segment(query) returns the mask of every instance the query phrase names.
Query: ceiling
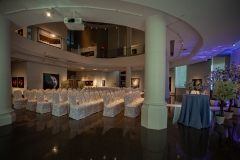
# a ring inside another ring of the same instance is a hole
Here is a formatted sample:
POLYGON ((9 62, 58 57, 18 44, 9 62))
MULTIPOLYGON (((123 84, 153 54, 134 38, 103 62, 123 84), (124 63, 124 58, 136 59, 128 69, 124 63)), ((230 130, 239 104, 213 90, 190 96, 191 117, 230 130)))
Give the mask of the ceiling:
MULTIPOLYGON (((240 12, 239 7, 240 1, 236 0, 229 1, 221 0, 204 0, 200 1, 172 0, 165 1, 153 0, 144 1, 134 0, 125 0, 121 1, 115 0, 93 0, 89 1, 83 0, 71 0, 59 1, 53 0, 43 1, 21 0, 2 0, 0 3, 0 14, 6 17, 19 26, 19 28, 37 24, 55 22, 62 22, 64 18, 71 17, 74 11, 75 17, 79 17, 86 21, 113 24, 127 26, 145 31, 145 20, 152 15, 162 15, 166 17, 167 29, 167 57, 170 62, 170 67, 200 62, 215 56, 224 51, 232 52, 231 46, 240 39, 240 22, 239 18, 240 12), (172 58, 169 54, 169 40, 175 40, 174 56, 172 58), (52 9, 54 13, 51 18, 47 17, 45 13, 47 9, 52 9)), ((139 68, 143 68, 141 65, 139 68)))

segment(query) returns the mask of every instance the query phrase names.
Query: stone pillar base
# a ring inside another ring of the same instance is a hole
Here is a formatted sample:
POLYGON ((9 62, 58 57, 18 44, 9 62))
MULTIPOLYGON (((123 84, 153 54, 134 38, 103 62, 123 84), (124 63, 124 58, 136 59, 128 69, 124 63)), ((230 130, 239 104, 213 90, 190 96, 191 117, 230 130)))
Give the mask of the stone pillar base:
POLYGON ((14 110, 10 111, 12 112, 5 113, 1 114, 3 113, 0 113, 0 126, 8 125, 9 124, 13 124, 11 123, 15 122, 16 118, 16 113, 15 115, 14 110))
POLYGON ((155 105, 143 104, 142 108, 141 117, 141 125, 146 128, 150 129, 159 130, 167 128, 167 114, 168 116, 167 108, 165 104, 163 105, 155 105))

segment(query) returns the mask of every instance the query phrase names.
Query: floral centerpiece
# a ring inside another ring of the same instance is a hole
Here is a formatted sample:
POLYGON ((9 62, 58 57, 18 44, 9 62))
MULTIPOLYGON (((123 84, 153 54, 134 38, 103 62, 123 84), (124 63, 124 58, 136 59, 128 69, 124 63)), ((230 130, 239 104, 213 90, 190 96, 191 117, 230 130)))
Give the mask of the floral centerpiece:
POLYGON ((69 86, 69 81, 67 80, 63 81, 61 81, 61 88, 68 88, 69 86))
POLYGON ((185 82, 184 86, 185 86, 186 89, 189 93, 190 94, 193 89, 194 89, 192 80, 191 82, 185 82))
POLYGON ((227 100, 228 101, 230 99, 235 99, 236 97, 235 89, 236 85, 236 83, 229 81, 223 81, 222 80, 214 82, 213 97, 214 98, 215 98, 220 101, 220 116, 223 116, 223 108, 227 100))
POLYGON ((83 81, 78 81, 78 87, 82 90, 84 88, 85 84, 83 81))
POLYGON ((208 89, 210 87, 209 83, 206 82, 202 84, 201 83, 196 86, 197 92, 198 90, 201 95, 206 89, 208 89))

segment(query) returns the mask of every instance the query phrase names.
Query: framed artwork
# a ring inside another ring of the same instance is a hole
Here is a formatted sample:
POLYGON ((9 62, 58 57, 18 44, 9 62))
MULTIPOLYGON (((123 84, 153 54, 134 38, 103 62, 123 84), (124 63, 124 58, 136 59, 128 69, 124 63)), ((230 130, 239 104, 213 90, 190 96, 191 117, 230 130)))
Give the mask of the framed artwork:
POLYGON ((53 74, 47 73, 43 73, 43 89, 51 89, 55 88, 55 89, 59 88, 59 74, 53 74))
POLYGON ((94 51, 89 51, 87 52, 81 52, 81 55, 86 57, 93 56, 94 56, 94 51))
POLYGON ((131 78, 131 87, 134 88, 139 88, 140 84, 140 78, 131 78))
POLYGON ((38 28, 38 42, 40 42, 53 46, 60 48, 61 48, 61 37, 52 33, 47 31, 40 28, 38 28))
POLYGON ((24 88, 24 77, 19 77, 17 78, 18 82, 18 88, 24 88))
POLYGON ((68 79, 69 84, 69 88, 73 88, 74 86, 74 79, 68 79))
POLYGON ((195 88, 200 84, 202 84, 202 79, 192 79, 194 88, 194 90, 198 90, 195 88))
POLYGON ((105 80, 102 80, 102 87, 106 86, 105 85, 105 80))
POLYGON ((85 86, 93 86, 93 81, 85 81, 85 86))
POLYGON ((18 84, 17 78, 18 77, 12 77, 12 87, 17 87, 17 82, 18 84))

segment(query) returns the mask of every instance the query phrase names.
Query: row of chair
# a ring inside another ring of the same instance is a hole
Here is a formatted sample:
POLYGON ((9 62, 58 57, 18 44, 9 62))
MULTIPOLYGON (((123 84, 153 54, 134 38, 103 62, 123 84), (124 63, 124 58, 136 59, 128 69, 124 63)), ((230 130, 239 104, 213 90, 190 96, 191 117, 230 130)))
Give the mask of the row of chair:
POLYGON ((25 94, 26 98, 21 98, 21 91, 14 92, 14 99, 16 100, 14 103, 14 108, 19 109, 24 107, 23 103, 27 102, 26 103, 26 110, 35 111, 42 114, 45 113, 52 112, 52 115, 61 116, 67 114, 72 118, 78 120, 86 117, 90 115, 103 110, 103 116, 112 117, 116 116, 118 114, 123 110, 125 105, 125 116, 134 118, 140 114, 140 110, 132 112, 141 106, 143 100, 140 95, 139 91, 131 92, 125 95, 131 95, 131 104, 127 98, 123 98, 125 94, 125 89, 116 91, 111 93, 110 90, 97 91, 93 92, 90 90, 82 91, 61 89, 63 90, 35 90, 29 91, 27 90, 25 94))

